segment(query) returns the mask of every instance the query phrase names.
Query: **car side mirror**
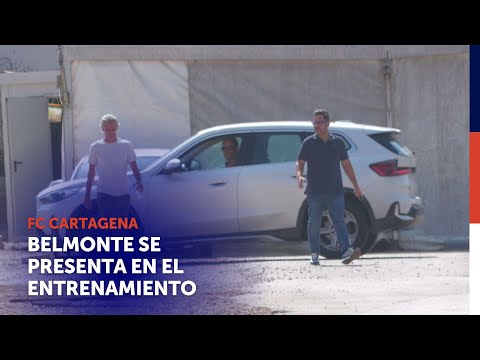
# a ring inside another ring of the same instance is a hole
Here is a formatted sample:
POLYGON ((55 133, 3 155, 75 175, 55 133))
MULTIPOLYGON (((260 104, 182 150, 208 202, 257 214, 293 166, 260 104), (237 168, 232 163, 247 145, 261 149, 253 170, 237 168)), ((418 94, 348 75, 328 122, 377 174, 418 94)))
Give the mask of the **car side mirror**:
POLYGON ((178 159, 172 159, 168 161, 164 169, 163 173, 166 174, 171 174, 181 172, 186 172, 184 164, 178 159))

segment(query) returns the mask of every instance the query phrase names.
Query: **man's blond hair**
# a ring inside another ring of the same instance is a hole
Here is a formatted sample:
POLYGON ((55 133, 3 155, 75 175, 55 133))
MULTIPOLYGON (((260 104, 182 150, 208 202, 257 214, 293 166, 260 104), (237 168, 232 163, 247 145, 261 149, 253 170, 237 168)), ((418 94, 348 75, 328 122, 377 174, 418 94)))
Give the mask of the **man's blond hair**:
POLYGON ((112 114, 107 114, 103 116, 102 115, 100 126, 102 130, 104 129, 106 124, 109 123, 115 123, 116 125, 116 129, 118 129, 120 125, 120 124, 116 116, 112 114))

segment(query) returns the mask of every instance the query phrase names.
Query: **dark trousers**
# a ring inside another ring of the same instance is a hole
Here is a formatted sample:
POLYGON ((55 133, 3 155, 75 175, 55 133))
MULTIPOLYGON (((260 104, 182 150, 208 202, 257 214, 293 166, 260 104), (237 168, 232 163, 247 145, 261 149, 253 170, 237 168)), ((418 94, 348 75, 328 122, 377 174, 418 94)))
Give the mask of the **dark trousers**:
POLYGON ((97 203, 100 217, 113 218, 123 218, 128 217, 129 212, 130 200, 130 196, 129 194, 118 196, 114 196, 103 193, 97 193, 97 203))
MULTIPOLYGON (((130 195, 128 194, 120 196, 114 196, 103 193, 97 193, 97 201, 99 217, 112 218, 127 218, 129 213, 130 199, 130 195)), ((92 253, 92 257, 96 256, 114 258, 123 258, 125 265, 130 272, 131 267, 130 264, 134 253, 119 251, 121 252, 111 252, 106 255, 105 253, 92 253)), ((123 237, 132 235, 130 230, 120 229, 97 229, 97 235, 102 237, 113 236, 118 236, 123 237)), ((119 279, 123 276, 117 275, 113 277, 119 279)))

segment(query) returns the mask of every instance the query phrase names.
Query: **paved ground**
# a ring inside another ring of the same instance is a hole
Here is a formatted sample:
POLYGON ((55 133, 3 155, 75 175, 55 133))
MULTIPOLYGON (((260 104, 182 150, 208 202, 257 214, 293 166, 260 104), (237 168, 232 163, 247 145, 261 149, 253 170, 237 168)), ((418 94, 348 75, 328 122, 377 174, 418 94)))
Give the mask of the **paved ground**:
POLYGON ((0 250, 0 314, 468 314, 469 293, 468 252, 462 251, 369 253, 347 266, 341 264, 339 260, 321 260, 321 266, 311 266, 308 262, 305 245, 271 241, 261 241, 251 245, 215 246, 212 258, 188 258, 180 262, 186 277, 197 283, 197 292, 192 296, 133 298, 126 299, 110 298, 95 299, 87 298, 65 300, 57 297, 41 298, 27 296, 26 282, 33 277, 26 274, 26 259, 30 256, 29 252, 16 250, 0 250))

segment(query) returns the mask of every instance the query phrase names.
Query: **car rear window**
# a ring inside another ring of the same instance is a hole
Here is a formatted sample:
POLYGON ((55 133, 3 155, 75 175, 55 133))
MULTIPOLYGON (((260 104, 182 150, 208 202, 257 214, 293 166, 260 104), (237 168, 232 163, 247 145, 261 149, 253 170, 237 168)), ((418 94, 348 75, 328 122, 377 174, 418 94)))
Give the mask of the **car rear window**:
POLYGON ((401 156, 408 157, 412 156, 413 152, 409 148, 404 145, 400 143, 397 137, 399 133, 385 132, 380 133, 372 134, 368 135, 374 140, 385 148, 394 153, 401 156))

